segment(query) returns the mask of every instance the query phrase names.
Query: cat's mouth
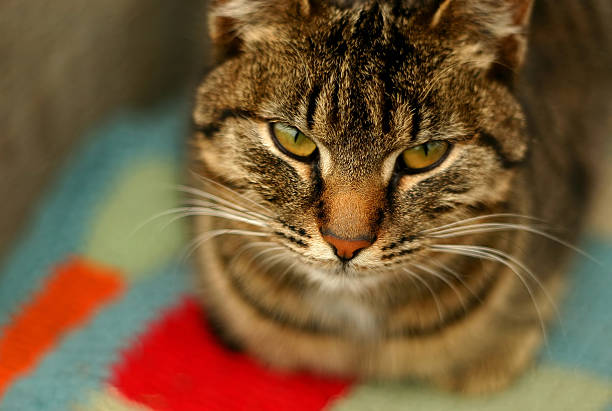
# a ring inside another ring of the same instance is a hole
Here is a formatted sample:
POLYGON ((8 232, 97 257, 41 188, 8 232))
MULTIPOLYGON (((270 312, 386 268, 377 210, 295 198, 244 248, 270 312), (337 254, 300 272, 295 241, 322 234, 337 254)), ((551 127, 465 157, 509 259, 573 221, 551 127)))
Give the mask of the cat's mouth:
POLYGON ((312 271, 319 275, 329 278, 339 278, 359 280, 384 277, 402 270, 407 265, 409 265, 419 259, 411 255, 409 256, 403 256, 393 261, 388 261, 384 260, 380 257, 369 257, 364 261, 358 258, 353 260, 333 259, 317 260, 307 259, 303 265, 303 270, 307 272, 312 271))
POLYGON ((331 268, 332 273, 336 275, 342 275, 350 277, 367 277, 379 274, 394 272, 406 265, 422 259, 427 252, 427 242, 419 241, 415 241, 417 236, 410 236, 410 242, 405 241, 400 245, 394 247, 386 246, 379 246, 371 247, 360 250, 350 259, 343 258, 334 250, 335 256, 330 260, 326 260, 322 263, 331 268))
MULTIPOLYGON (((270 259, 282 263, 272 265, 272 269, 279 270, 284 275, 293 272, 298 276, 313 277, 319 282, 326 281, 360 282, 364 280, 370 280, 410 275, 407 271, 413 265, 425 265, 430 255, 429 248, 431 241, 417 233, 405 233, 398 240, 390 241, 391 236, 379 234, 370 238, 354 238, 349 241, 324 230, 319 231, 321 236, 317 238, 315 233, 311 232, 308 238, 297 237, 295 232, 287 233, 277 230, 270 239, 277 247, 269 247, 280 251, 272 251, 270 259), (277 260, 275 254, 279 255, 277 260)), ((265 269, 269 260, 264 256, 262 260, 265 269)), ((257 248, 253 248, 253 252, 264 253, 257 248)))

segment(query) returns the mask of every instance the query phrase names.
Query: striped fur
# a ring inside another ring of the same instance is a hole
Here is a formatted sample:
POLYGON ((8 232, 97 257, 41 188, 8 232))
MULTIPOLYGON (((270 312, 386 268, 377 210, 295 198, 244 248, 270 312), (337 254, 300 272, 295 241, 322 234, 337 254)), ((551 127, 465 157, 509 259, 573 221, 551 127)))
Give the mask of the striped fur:
POLYGON ((543 327, 550 319, 563 284, 564 250, 532 220, 515 215, 536 216, 555 226, 562 225, 572 234, 562 240, 574 241, 588 197, 592 166, 603 132, 592 127, 592 113, 605 113, 609 90, 604 57, 592 58, 593 43, 609 44, 604 25, 586 24, 590 39, 576 29, 553 48, 546 44, 559 16, 568 16, 561 6, 535 3, 530 54, 524 55, 531 2, 526 0, 366 1, 229 0, 213 2, 210 21, 212 37, 219 48, 220 62, 199 87, 194 114, 193 167, 197 174, 195 191, 196 238, 203 302, 215 318, 221 337, 276 367, 313 370, 324 373, 389 378, 412 376, 449 388, 475 393, 502 388, 527 366, 543 338, 543 327), (452 150, 441 166, 421 174, 403 175, 397 168, 398 157, 404 149, 435 139, 451 142, 452 150), (279 121, 296 126, 319 145, 314 161, 306 164, 286 156, 272 143, 268 124, 279 121), (332 224, 340 236, 350 238, 366 233, 376 241, 347 263, 339 260, 322 237, 321 228, 332 224), (584 65, 562 59, 559 49, 575 51, 584 65), (490 224, 460 232, 474 223, 490 224), (588 106, 573 101, 586 95, 588 106), (600 84, 596 93, 586 80, 600 84))

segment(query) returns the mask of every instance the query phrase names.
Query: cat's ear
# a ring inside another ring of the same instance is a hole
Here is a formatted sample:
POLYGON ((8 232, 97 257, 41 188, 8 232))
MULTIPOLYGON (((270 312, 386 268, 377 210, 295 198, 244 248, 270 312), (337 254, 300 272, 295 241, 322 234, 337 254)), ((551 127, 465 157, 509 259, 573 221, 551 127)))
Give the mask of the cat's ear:
POLYGON ((533 4, 533 0, 443 0, 431 20, 430 27, 434 28, 448 24, 453 25, 455 30, 459 33, 467 25, 471 29, 479 31, 484 39, 491 44, 494 50, 494 56, 490 63, 492 69, 501 72, 516 72, 523 64, 525 56, 527 43, 527 32, 533 4))
POLYGON ((257 41, 265 36, 270 37, 279 34, 275 32, 278 25, 289 19, 308 15, 311 11, 310 0, 212 0, 208 20, 210 37, 219 57, 237 54, 248 43, 257 41))

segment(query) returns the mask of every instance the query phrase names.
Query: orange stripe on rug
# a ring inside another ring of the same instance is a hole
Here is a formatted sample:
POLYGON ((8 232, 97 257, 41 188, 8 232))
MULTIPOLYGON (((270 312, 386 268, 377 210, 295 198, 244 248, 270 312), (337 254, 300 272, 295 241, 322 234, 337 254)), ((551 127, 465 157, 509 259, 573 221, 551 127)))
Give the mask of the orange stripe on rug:
POLYGON ((0 398, 9 385, 21 375, 35 367, 42 358, 64 334, 87 321, 99 307, 116 297, 125 287, 118 271, 106 268, 79 258, 74 258, 54 269, 54 273, 46 282, 43 287, 15 316, 10 324, 0 331, 0 398))

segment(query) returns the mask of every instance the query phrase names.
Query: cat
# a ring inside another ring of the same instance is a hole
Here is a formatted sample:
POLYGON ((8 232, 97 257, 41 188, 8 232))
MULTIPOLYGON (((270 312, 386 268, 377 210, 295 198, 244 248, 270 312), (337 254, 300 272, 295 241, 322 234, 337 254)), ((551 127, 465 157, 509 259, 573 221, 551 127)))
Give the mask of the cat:
POLYGON ((563 292, 566 263, 581 226, 605 132, 599 119, 609 113, 609 62, 603 49, 609 44, 604 2, 533 2, 529 0, 358 1, 306 0, 217 0, 210 7, 209 30, 219 61, 197 89, 193 117, 195 130, 190 141, 194 178, 189 211, 194 218, 198 287, 207 315, 222 339, 275 368, 363 378, 415 378, 455 391, 480 393, 503 389, 527 368, 543 342, 563 292), (553 227, 566 229, 557 236, 550 232, 553 227))

